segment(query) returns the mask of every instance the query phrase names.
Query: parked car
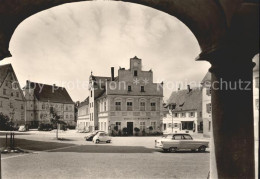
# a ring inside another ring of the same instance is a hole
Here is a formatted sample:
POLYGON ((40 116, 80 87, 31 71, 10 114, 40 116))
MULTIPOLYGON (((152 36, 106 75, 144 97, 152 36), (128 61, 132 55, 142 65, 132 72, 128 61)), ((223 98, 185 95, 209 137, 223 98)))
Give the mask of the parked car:
POLYGON ((201 152, 205 152, 209 145, 209 143, 208 141, 198 140, 194 140, 191 136, 190 134, 169 134, 167 135, 162 137, 161 139, 155 140, 155 148, 163 149, 164 151, 175 152, 178 150, 185 150, 189 149, 193 151, 199 150, 197 151, 201 152))
POLYGON ((105 132, 103 131, 96 130, 94 131, 88 135, 84 137, 86 141, 93 141, 93 137, 99 132, 105 132))
POLYGON ((21 127, 20 125, 18 130, 19 132, 23 132, 27 131, 27 129, 25 125, 21 125, 21 127))
POLYGON ((103 132, 99 132, 94 136, 93 141, 94 143, 98 143, 103 142, 110 143, 111 142, 111 138, 110 135, 109 137, 107 133, 103 132))

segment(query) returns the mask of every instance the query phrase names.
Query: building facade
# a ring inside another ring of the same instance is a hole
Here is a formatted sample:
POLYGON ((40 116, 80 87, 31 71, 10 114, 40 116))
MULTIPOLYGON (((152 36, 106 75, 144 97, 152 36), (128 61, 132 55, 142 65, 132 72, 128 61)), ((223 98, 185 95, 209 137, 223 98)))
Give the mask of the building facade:
POLYGON ((90 130, 91 123, 90 122, 89 102, 89 96, 88 98, 84 100, 84 101, 79 104, 78 109, 77 126, 77 130, 80 131, 85 132, 89 132, 90 130))
POLYGON ((112 132, 125 131, 129 135, 133 135, 137 128, 142 132, 156 132, 161 130, 162 120, 163 115, 162 110, 163 88, 162 84, 153 83, 153 71, 142 71, 142 60, 136 57, 130 59, 130 69, 120 68, 118 71, 118 76, 114 78, 114 67, 111 68, 111 77, 105 77, 95 76, 91 74, 90 78, 89 99, 90 125, 90 130, 99 129, 107 132, 111 134, 112 132))
POLYGON ((76 126, 74 115, 75 115, 74 110, 74 103, 65 88, 59 87, 55 85, 49 85, 38 83, 27 81, 25 88, 24 86, 24 91, 26 102, 27 123, 31 127, 38 127, 40 123, 50 123, 50 109, 53 108, 54 110, 61 118, 67 125, 76 126))
POLYGON ((26 117, 25 108, 25 99, 21 89, 17 78, 13 68, 11 64, 6 64, 8 65, 4 65, 0 66, 0 113, 2 113, 10 118, 11 122, 13 122, 15 126, 22 125, 20 124, 25 124, 26 117))
POLYGON ((202 112, 201 106, 202 102, 201 98, 202 92, 200 88, 196 88, 192 89, 188 86, 189 87, 185 90, 180 90, 172 92, 172 93, 169 99, 165 108, 167 108, 167 112, 165 112, 163 120, 163 133, 200 133, 203 131, 202 112))
POLYGON ((211 132, 212 128, 212 119, 211 102, 211 74, 212 73, 208 72, 207 73, 203 79, 201 83, 202 87, 202 110, 203 128, 203 135, 206 137, 210 137, 211 132))

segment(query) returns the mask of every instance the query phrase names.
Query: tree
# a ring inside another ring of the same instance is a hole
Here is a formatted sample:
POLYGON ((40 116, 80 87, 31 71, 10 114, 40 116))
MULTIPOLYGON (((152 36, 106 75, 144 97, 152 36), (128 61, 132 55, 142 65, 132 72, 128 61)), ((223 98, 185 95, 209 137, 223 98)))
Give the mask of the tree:
POLYGON ((66 125, 66 123, 64 121, 60 120, 60 117, 56 112, 53 107, 50 107, 50 119, 53 124, 57 125, 56 138, 59 139, 58 136, 59 125, 62 124, 66 125))
POLYGON ((140 129, 136 127, 135 126, 134 130, 136 134, 136 137, 140 131, 140 129))
POLYGON ((5 131, 9 130, 13 130, 14 129, 13 124, 10 120, 10 118, 6 115, 5 115, 2 113, 0 113, 0 130, 5 130, 5 131))

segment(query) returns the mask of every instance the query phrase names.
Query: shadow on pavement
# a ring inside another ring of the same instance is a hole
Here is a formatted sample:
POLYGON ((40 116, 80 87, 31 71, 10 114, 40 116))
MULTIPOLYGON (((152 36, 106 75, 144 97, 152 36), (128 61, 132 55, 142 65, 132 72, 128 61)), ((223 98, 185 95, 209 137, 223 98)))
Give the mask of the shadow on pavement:
MULTIPOLYGON (((68 143, 54 142, 56 141, 50 142, 38 141, 22 139, 15 139, 15 147, 18 147, 26 151, 26 150, 35 151, 39 151, 54 150, 48 152, 68 152, 89 153, 151 153, 156 152, 156 149, 146 148, 142 146, 112 146, 111 144, 107 144, 101 145, 103 144, 89 145, 77 145, 68 143)), ((5 138, 0 138, 0 148, 1 148, 5 147, 5 138)), ((7 144, 8 146, 9 144, 9 139, 7 144)))

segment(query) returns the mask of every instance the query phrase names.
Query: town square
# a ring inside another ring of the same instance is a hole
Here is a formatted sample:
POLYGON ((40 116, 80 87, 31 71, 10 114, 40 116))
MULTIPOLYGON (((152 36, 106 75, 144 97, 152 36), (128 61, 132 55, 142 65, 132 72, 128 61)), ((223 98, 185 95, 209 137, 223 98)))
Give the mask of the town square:
POLYGON ((258 178, 259 124, 259 0, 239 1, 170 0, 110 1, 101 0, 95 1, 74 0, 38 1, 25 0, 11 3, 7 0, 1 0, 0 6, 0 179, 19 178, 204 178, 258 178))

